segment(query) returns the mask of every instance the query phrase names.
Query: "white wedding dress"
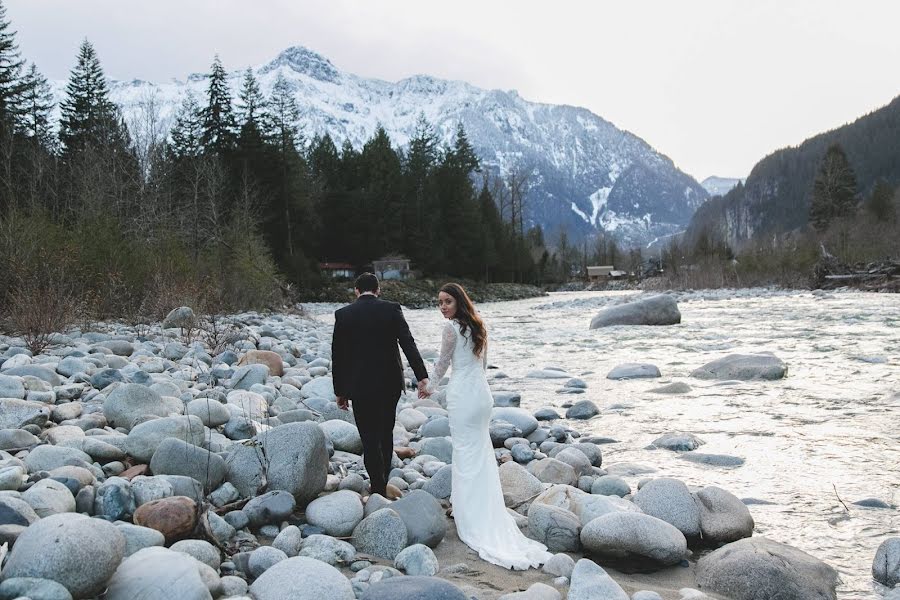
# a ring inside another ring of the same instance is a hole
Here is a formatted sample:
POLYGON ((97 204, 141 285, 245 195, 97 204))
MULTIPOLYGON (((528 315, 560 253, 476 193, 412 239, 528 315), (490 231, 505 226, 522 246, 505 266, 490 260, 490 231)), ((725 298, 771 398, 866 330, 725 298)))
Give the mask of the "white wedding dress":
POLYGON ((462 336, 458 322, 451 320, 443 330, 441 353, 435 367, 433 386, 437 385, 452 364, 451 378, 446 390, 446 398, 452 444, 452 487, 451 502, 459 538, 478 553, 482 559, 509 569, 526 569, 540 566, 552 556, 544 545, 528 538, 520 531, 512 516, 507 513, 502 493, 496 459, 488 431, 494 401, 485 374, 487 362, 486 348, 481 358, 475 355, 469 333, 462 336))

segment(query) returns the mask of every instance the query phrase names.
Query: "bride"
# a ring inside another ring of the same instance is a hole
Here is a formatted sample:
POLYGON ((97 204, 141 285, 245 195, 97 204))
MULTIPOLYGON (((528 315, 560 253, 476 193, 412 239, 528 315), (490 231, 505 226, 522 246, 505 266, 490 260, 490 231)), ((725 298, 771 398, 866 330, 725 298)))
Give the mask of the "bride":
POLYGON ((453 369, 446 393, 452 444, 452 485, 451 502, 459 538, 487 561, 507 568, 523 570, 541 565, 552 556, 544 545, 524 536, 505 507, 494 450, 489 435, 489 425, 493 403, 485 372, 487 365, 487 330, 464 289, 456 283, 448 283, 441 288, 438 298, 440 312, 449 321, 443 330, 440 356, 435 366, 435 375, 423 396, 430 395, 452 364, 453 369))

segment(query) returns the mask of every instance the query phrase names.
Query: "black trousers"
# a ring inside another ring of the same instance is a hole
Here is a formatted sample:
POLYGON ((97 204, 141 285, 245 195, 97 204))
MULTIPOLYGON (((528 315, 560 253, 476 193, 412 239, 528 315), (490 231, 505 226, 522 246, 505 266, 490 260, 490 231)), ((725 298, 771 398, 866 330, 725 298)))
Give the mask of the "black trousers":
POLYGON ((386 495, 386 486, 393 456, 393 430, 395 422, 396 409, 399 398, 399 391, 392 394, 380 395, 352 400, 354 415, 363 446, 363 455, 364 463, 370 479, 370 492, 386 495))

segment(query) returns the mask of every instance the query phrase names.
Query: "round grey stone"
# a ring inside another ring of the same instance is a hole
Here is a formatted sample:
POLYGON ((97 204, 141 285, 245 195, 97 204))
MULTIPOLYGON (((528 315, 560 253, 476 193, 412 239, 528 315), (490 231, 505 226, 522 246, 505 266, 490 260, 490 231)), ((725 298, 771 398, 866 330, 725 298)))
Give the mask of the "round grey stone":
POLYGON ((18 536, 3 570, 4 579, 19 577, 33 577, 53 580, 63 585, 76 598, 91 597, 101 592, 123 558, 125 547, 125 539, 115 526, 102 520, 73 513, 65 513, 49 516, 33 524, 18 536), (51 545, 47 540, 55 540, 51 545))
POLYGON ((306 508, 306 516, 307 522, 320 528, 328 535, 338 537, 343 537, 351 535, 354 529, 364 517, 364 508, 360 497, 355 491, 343 490, 314 499, 306 508))
POLYGON ((677 528, 666 522, 651 516, 634 512, 619 511, 608 513, 592 520, 584 526, 581 532, 581 541, 585 549, 598 555, 616 558, 639 557, 666 566, 680 563, 687 555, 687 542, 684 535, 677 528))
POLYGON ((54 580, 34 578, 10 578, 0 583, 0 599, 10 599, 27 598, 31 600, 72 600, 72 596, 64 586, 54 580))
POLYGON ((835 589, 840 580, 837 571, 823 562, 797 549, 757 535, 728 544, 701 558, 696 566, 696 580, 700 589, 737 600, 751 600, 759 598, 790 598, 798 600, 836 599, 835 589))
POLYGON ((398 513, 389 508, 376 511, 361 521, 353 531, 352 544, 361 552, 392 560, 406 547, 408 538, 405 523, 398 513))
POLYGON ((131 428, 136 419, 150 415, 164 417, 168 416, 171 411, 170 407, 157 392, 143 385, 132 383, 120 385, 108 395, 103 405, 103 413, 110 425, 114 427, 120 427, 131 428))
POLYGON ((181 552, 189 555, 214 569, 219 569, 221 562, 221 553, 214 545, 207 541, 203 540, 186 539, 178 541, 170 546, 170 550, 181 552))
POLYGON ((217 488, 225 478, 227 468, 224 459, 220 456, 205 449, 177 438, 169 438, 163 440, 154 452, 150 462, 150 467, 152 472, 159 475, 180 475, 190 477, 200 482, 207 491, 217 488))
POLYGON ((276 548, 269 546, 261 546, 250 553, 249 563, 250 573, 253 577, 259 578, 263 573, 276 564, 288 558, 284 552, 276 548))
POLYGON ((414 544, 401 551, 396 557, 394 563, 395 567, 410 576, 433 576, 438 572, 439 568, 438 561, 431 548, 422 544, 414 544))
POLYGON ((594 480, 590 491, 592 494, 609 496, 613 495, 623 497, 631 493, 631 489, 628 483, 620 477, 611 475, 605 475, 594 480))
POLYGON ((698 538, 701 532, 700 523, 700 511, 694 499, 686 485, 679 480, 668 478, 659 478, 648 482, 635 494, 632 500, 643 512, 671 524, 677 528, 688 538, 698 538))
POLYGON ((879 545, 873 562, 872 573, 875 580, 889 587, 897 585, 900 581, 900 537, 893 537, 885 540, 879 545))
POLYGON ((579 535, 581 526, 579 518, 569 511, 559 507, 545 504, 532 503, 528 511, 528 527, 534 539, 544 543, 551 552, 577 552, 580 548, 580 539, 579 535))
POLYGON ((356 600, 350 581, 336 569, 328 564, 306 557, 300 556, 283 560, 269 569, 250 586, 250 592, 256 600, 356 600))
POLYGON ((186 559, 182 553, 159 547, 148 547, 140 550, 123 561, 109 581, 106 600, 133 600, 137 598, 144 600, 211 600, 212 596, 202 576, 199 568, 202 563, 192 559, 186 559))
POLYGON ((566 411, 566 418, 571 419, 586 420, 598 415, 600 411, 592 401, 588 400, 583 400, 576 403, 566 411))
MULTIPOLYGON (((403 497, 387 505, 399 515, 405 524, 408 544, 423 544, 433 548, 443 539, 446 533, 446 520, 442 506, 434 496, 423 490, 412 490, 403 497)), ((371 496, 369 502, 373 501, 371 496)))

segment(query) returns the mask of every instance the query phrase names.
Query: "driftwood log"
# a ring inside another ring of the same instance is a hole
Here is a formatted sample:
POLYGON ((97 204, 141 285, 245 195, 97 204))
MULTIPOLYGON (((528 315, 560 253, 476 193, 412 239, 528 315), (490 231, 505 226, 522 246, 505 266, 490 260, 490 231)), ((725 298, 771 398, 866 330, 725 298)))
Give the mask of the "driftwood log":
POLYGON ((860 263, 849 265, 841 262, 827 251, 824 245, 820 246, 821 256, 814 268, 813 279, 813 287, 820 289, 835 289, 841 287, 852 287, 867 291, 900 292, 900 261, 891 259, 867 263, 860 263))

